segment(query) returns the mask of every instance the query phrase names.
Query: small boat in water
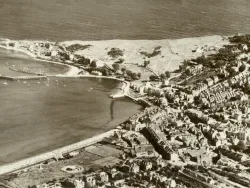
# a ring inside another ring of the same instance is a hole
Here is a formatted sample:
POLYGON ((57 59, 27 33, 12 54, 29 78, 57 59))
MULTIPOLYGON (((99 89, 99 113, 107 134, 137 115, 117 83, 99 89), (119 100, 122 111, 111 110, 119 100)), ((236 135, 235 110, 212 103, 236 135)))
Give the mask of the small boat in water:
POLYGON ((8 85, 8 84, 5 79, 5 82, 3 82, 4 85, 8 85))

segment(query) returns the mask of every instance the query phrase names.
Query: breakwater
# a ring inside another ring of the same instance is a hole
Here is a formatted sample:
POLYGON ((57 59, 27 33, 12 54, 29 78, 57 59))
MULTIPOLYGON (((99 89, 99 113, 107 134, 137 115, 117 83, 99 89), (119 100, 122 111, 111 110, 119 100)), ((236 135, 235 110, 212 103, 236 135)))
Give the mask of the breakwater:
POLYGON ((13 67, 9 67, 10 70, 17 72, 28 74, 40 76, 45 76, 45 73, 41 72, 35 72, 28 69, 17 69, 13 67))
POLYGON ((17 76, 13 77, 7 76, 0 76, 0 79, 13 81, 18 80, 34 80, 47 79, 47 77, 45 76, 17 76))
POLYGON ((88 139, 69 145, 52 151, 38 155, 24 159, 11 163, 4 165, 0 166, 0 175, 16 171, 45 161, 49 159, 56 158, 58 158, 57 157, 75 150, 77 150, 96 143, 107 137, 114 135, 114 134, 116 130, 114 129, 109 131, 98 135, 88 139))

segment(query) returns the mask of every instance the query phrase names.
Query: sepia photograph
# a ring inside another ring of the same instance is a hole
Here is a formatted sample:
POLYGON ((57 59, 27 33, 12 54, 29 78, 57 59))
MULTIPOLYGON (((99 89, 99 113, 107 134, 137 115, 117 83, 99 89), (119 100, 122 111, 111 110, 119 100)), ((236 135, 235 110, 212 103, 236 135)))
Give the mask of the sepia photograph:
POLYGON ((0 0, 0 188, 250 188, 250 0, 0 0))

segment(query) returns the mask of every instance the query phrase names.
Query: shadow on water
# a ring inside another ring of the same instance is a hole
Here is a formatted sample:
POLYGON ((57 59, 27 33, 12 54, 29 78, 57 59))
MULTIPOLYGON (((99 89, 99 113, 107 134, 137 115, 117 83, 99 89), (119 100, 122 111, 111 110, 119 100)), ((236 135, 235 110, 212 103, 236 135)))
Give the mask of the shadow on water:
POLYGON ((113 107, 114 109, 114 103, 115 103, 113 99, 110 104, 110 116, 112 121, 114 118, 114 112, 113 107))
POLYGON ((109 124, 110 122, 114 120, 114 108, 115 100, 112 100, 110 104, 110 120, 105 123, 105 125, 109 124))

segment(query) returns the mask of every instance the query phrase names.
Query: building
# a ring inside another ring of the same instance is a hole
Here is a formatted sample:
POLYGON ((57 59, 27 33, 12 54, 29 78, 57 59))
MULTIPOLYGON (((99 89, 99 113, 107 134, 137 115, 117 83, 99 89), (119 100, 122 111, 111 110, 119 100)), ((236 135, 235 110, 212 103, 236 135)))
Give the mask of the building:
POLYGON ((134 173, 138 173, 140 170, 140 168, 138 164, 134 163, 132 163, 131 166, 131 170, 130 171, 134 173))
POLYGON ((142 161, 141 165, 142 169, 146 171, 150 171, 152 168, 152 162, 148 161, 142 161))
POLYGON ((98 71, 91 71, 91 75, 100 76, 102 75, 102 73, 98 71))
POLYGON ((108 182, 109 181, 109 177, 107 173, 105 172, 100 172, 99 177, 101 182, 108 182))
POLYGON ((95 175, 91 174, 87 174, 83 176, 83 179, 87 186, 88 185, 90 187, 94 187, 96 184, 96 180, 95 175))
POLYGON ((209 78, 208 77, 205 81, 205 84, 209 85, 207 86, 212 86, 214 83, 213 79, 209 78))
POLYGON ((249 142, 250 140, 250 128, 241 126, 241 125, 234 124, 230 124, 227 131, 226 132, 228 138, 232 137, 236 138, 245 142, 249 142))
POLYGON ((62 184, 62 187, 70 187, 74 188, 72 187, 79 188, 85 188, 85 182, 80 179, 74 178, 70 178, 66 179, 64 182, 60 183, 62 184))
POLYGON ((224 147, 220 147, 219 150, 221 154, 227 157, 236 161, 242 162, 243 161, 247 160, 248 157, 244 154, 242 153, 235 152, 224 147))

